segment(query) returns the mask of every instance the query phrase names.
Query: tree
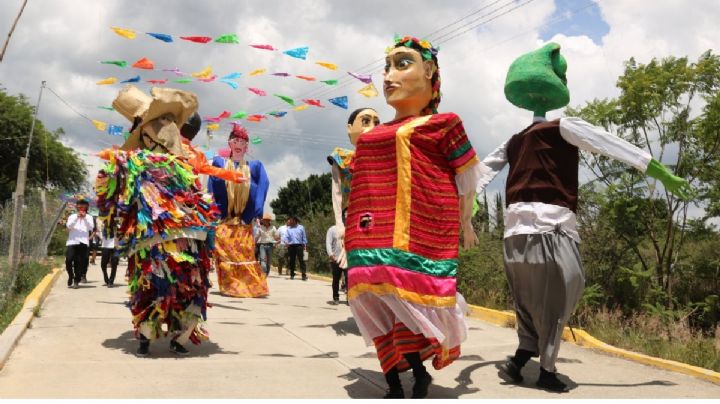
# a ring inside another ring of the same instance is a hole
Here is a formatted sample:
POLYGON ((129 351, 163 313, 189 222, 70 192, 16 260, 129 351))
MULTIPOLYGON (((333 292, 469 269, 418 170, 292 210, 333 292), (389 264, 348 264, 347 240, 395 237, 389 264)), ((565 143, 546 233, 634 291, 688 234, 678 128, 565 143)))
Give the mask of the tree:
POLYGON ((332 212, 331 187, 331 174, 328 173, 320 175, 314 174, 303 180, 297 179, 292 179, 284 186, 279 189, 277 198, 269 203, 276 215, 285 215, 283 216, 295 215, 301 218, 309 216, 312 214, 324 214, 332 212))
MULTIPOLYGON (((87 173, 84 163, 70 148, 64 146, 59 140, 64 133, 61 128, 53 132, 49 132, 39 120, 35 124, 33 139, 30 151, 27 178, 27 187, 40 186, 47 184, 52 187, 73 192, 79 189, 85 180, 87 173)), ((20 157, 24 156, 33 115, 34 109, 23 95, 15 96, 8 95, 4 89, 0 86, 0 137, 3 145, 0 149, 0 201, 5 201, 11 197, 16 185, 17 172, 20 157)))
POLYGON ((496 237, 503 238, 504 232, 504 205, 501 193, 497 192, 495 200, 495 226, 494 230, 496 234, 496 237))
POLYGON ((637 170, 629 169, 625 164, 594 154, 582 154, 582 162, 596 177, 583 187, 580 193, 592 203, 583 203, 579 219, 583 238, 596 238, 592 232, 600 229, 607 235, 592 246, 602 257, 609 245, 622 255, 629 251, 636 259, 636 263, 608 269, 624 271, 636 284, 641 281, 650 283, 649 292, 660 302, 671 309, 676 302, 673 287, 688 228, 688 210, 692 204, 706 209, 703 222, 720 214, 720 161, 717 157, 720 150, 720 58, 708 50, 693 64, 686 58, 670 57, 641 64, 632 59, 626 62, 624 74, 616 81, 621 93, 616 99, 595 100, 580 108, 566 108, 565 115, 580 117, 604 128, 645 149, 655 158, 673 169, 677 175, 686 178, 698 192, 693 201, 682 201, 663 189, 660 184, 637 170), (702 106, 698 114, 697 105, 702 106))

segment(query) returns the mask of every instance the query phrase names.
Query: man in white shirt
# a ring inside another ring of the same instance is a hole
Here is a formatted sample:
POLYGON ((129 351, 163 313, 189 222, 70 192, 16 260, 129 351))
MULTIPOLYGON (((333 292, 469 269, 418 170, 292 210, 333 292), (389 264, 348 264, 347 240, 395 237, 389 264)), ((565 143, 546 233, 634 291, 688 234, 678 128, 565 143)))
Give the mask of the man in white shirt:
POLYGON ((281 275, 283 267, 287 264, 288 255, 287 244, 285 244, 283 240, 285 240, 287 236, 287 223, 277 229, 280 240, 278 244, 278 275, 281 275))
POLYGON ((69 216, 66 226, 68 230, 68 239, 66 243, 66 251, 65 264, 68 275, 68 287, 78 288, 79 283, 86 273, 89 259, 89 234, 94 230, 94 224, 91 216, 87 214, 89 205, 88 201, 84 199, 80 199, 76 203, 77 212, 69 216))
POLYGON ((265 274, 268 276, 270 270, 273 247, 280 237, 277 230, 272 224, 272 218, 269 213, 265 213, 262 218, 260 225, 256 227, 255 237, 255 241, 259 251, 258 259, 265 274))
MULTIPOLYGON (((328 230, 326 236, 326 249, 328 256, 330 269, 332 274, 332 297, 333 299, 331 304, 336 305, 339 303, 339 287, 341 275, 345 277, 345 285, 347 285, 347 269, 345 269, 340 266, 340 261, 343 251, 343 245, 339 236, 336 225, 332 225, 328 230)), ((344 224, 346 210, 342 210, 342 220, 344 224)))

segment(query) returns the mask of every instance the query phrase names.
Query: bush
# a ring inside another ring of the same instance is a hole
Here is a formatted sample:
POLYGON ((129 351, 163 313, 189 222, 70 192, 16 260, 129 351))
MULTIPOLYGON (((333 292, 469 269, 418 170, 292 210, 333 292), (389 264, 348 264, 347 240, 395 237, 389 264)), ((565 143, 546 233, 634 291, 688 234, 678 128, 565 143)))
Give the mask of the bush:
MULTIPOLYGON (((18 275, 13 289, 4 302, 0 302, 0 332, 4 331, 6 327, 10 324, 22 307, 25 298, 50 271, 53 266, 53 261, 46 263, 34 262, 22 263, 18 269, 18 275)), ((9 281, 4 275, 0 279, 0 287, 3 291, 9 281)), ((6 274, 5 268, 2 268, 1 274, 6 274)))

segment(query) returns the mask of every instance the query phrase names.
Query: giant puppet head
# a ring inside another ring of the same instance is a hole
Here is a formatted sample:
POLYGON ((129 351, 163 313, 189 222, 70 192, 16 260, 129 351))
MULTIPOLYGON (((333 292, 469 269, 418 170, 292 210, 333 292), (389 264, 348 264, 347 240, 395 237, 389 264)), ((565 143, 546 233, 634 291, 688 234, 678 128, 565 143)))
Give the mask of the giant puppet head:
POLYGON ((230 134, 228 140, 228 146, 230 150, 230 158, 235 161, 243 161, 248 150, 248 146, 249 138, 248 134, 245 128, 238 124, 234 123, 230 134))
POLYGON ((351 113, 348 120, 347 127, 347 131, 350 142, 355 146, 357 144, 357 140, 361 134, 370 130, 380 123, 378 114, 373 108, 359 108, 351 113))
POLYGON ((198 103, 195 94, 183 90, 155 87, 151 89, 151 97, 134 86, 129 85, 122 89, 112 104, 115 109, 133 123, 130 135, 121 148, 124 150, 147 149, 154 151, 170 153, 177 156, 186 157, 181 142, 180 128, 197 109, 198 103))
POLYGON ((415 115, 426 115, 436 113, 440 100, 440 77, 437 56, 437 50, 428 41, 407 36, 396 38, 394 46, 388 48, 386 59, 383 90, 387 103, 397 111, 395 119, 415 115))
POLYGON ((549 43, 541 48, 518 57, 511 65, 507 74, 504 90, 507 100, 517 107, 532 111, 536 117, 544 117, 546 112, 566 106, 569 102, 569 92, 566 78, 567 62, 560 53, 560 45, 556 43, 549 43))

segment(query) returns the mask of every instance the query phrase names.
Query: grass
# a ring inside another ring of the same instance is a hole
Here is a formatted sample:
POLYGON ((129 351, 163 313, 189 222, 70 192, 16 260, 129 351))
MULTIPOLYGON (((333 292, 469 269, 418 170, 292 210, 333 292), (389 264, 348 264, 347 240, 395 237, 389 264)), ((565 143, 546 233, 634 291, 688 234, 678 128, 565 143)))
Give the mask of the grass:
MULTIPOLYGON (((9 295, 7 300, 0 303, 0 333, 2 333, 22 308, 25 298, 50 271, 53 267, 57 266, 58 260, 54 258, 51 258, 42 263, 38 262, 31 262, 22 264, 19 269, 15 287, 9 295)), ((0 277, 0 287, 4 290, 9 279, 4 276, 0 277)), ((6 274, 6 260, 5 259, 0 270, 0 274, 6 274)))
POLYGON ((704 335, 700 332, 692 330, 686 321, 678 321, 670 323, 665 323, 656 316, 642 313, 624 317, 619 311, 601 310, 585 316, 584 329, 600 340, 611 345, 656 357, 672 360, 720 372, 720 325, 716 329, 713 336, 704 335))

